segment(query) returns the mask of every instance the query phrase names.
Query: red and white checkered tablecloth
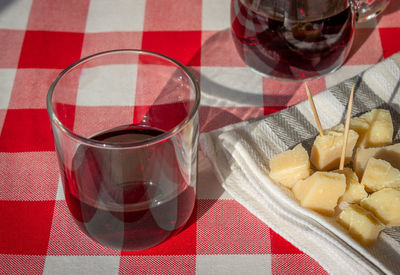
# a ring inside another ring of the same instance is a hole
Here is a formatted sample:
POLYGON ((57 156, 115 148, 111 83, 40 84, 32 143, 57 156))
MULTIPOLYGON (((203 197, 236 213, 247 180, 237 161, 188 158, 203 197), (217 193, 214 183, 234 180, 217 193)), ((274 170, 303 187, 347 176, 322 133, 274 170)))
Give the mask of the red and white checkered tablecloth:
MULTIPOLYGON (((321 274, 327 273, 317 262, 282 238, 230 197, 219 185, 209 162, 200 153, 197 204, 188 226, 178 235, 154 248, 138 252, 121 251, 104 248, 81 233, 69 213, 64 199, 50 125, 45 104, 46 95, 50 84, 62 69, 80 58, 99 51, 118 48, 139 48, 167 54, 188 66, 198 78, 202 93, 202 102, 200 110, 201 131, 206 132, 226 125, 272 113, 307 99, 302 83, 283 82, 265 78, 249 70, 239 58, 233 44, 230 31, 230 0, 67 0, 0 0, 0 274, 272 274, 306 273, 321 274)), ((352 52, 345 65, 337 72, 309 83, 310 89, 317 93, 364 70, 400 50, 400 1, 393 1, 378 19, 357 26, 352 52)))

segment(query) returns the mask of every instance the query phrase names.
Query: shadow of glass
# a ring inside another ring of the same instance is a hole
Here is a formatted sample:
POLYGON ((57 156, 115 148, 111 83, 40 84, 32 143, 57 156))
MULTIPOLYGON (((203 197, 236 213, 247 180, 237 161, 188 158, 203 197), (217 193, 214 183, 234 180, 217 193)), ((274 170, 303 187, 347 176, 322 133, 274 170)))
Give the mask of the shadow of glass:
POLYGON ((378 16, 377 19, 379 21, 381 17, 382 16, 390 14, 395 13, 399 10, 400 10, 400 2, 396 0, 391 0, 387 7, 386 7, 384 11, 382 11, 381 15, 378 16))
MULTIPOLYGON (((357 29, 355 30, 354 39, 350 52, 345 62, 346 62, 351 59, 370 37, 373 33, 375 29, 376 28, 363 28, 364 31, 366 31, 366 34, 365 32, 361 35, 358 31, 357 33, 357 29)), ((369 24, 369 22, 360 22, 362 23, 357 23, 358 26, 362 26, 365 24, 369 24)), ((378 62, 384 59, 384 57, 382 54, 379 59, 379 60, 376 61, 378 62)))
POLYGON ((7 7, 13 3, 14 2, 16 1, 14 0, 3 0, 1 1, 0 2, 0 14, 1 16, 1 11, 7 9, 7 7))

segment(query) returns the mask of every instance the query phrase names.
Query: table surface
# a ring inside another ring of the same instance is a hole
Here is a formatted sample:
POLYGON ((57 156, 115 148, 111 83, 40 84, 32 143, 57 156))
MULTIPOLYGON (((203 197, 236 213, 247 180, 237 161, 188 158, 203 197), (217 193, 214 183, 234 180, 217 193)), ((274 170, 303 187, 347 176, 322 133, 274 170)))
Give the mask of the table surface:
MULTIPOLYGON (((164 53, 187 65, 195 74, 199 81, 202 94, 200 112, 201 132, 206 132, 226 125, 276 112, 306 99, 304 84, 297 82, 283 82, 262 77, 248 69, 237 55, 230 33, 230 0, 191 0, 183 1, 155 0, 121 0, 117 1, 91 0, 25 0, 15 1, 0 1, 0 274, 115 274, 119 273, 150 274, 274 274, 303 273, 326 274, 325 270, 313 259, 288 242, 251 214, 224 191, 218 182, 207 159, 200 151, 197 203, 193 216, 183 232, 157 247, 139 252, 118 251, 102 247, 81 233, 69 213, 64 199, 51 130, 45 105, 46 94, 50 84, 62 69, 80 58, 99 51, 118 48, 139 48, 164 53)), ((314 95, 366 69, 400 50, 400 1, 393 1, 384 13, 376 19, 357 26, 353 48, 344 66, 336 72, 308 83, 314 95)))

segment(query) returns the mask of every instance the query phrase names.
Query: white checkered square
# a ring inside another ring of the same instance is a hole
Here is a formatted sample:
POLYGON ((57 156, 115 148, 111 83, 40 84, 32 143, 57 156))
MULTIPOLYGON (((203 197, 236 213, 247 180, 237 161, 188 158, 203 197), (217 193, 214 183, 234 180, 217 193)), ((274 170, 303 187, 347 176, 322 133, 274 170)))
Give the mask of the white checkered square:
POLYGON ((203 4, 202 11, 202 30, 223 30, 229 28, 231 24, 230 17, 230 6, 231 0, 221 0, 217 1, 213 0, 203 0, 202 3, 203 4))
POLYGON ((365 28, 373 29, 377 27, 377 23, 378 24, 376 19, 374 18, 372 19, 371 19, 367 21, 357 22, 356 25, 356 29, 360 29, 365 28))
POLYGON ((7 109, 9 104, 11 94, 14 80, 15 79, 16 69, 0 69, 0 109, 7 109))
POLYGON ((58 183, 56 196, 56 200, 65 200, 65 196, 61 178, 60 176, 58 183))
POLYGON ((238 274, 271 274, 271 259, 270 255, 266 254, 259 255, 198 255, 196 263, 196 274, 200 275, 225 274, 233 275, 238 274))
POLYGON ((325 81, 326 79, 326 87, 329 88, 340 83, 341 82, 358 74, 364 71, 373 65, 345 65, 335 72, 327 75, 326 76, 325 81))
POLYGON ((83 70, 79 83, 77 99, 77 105, 84 106, 133 106, 135 99, 136 82, 137 76, 137 65, 108 65, 99 67, 87 68, 83 70))
POLYGON ((1 1, 0 8, 0 29, 26 29, 27 24, 30 10, 32 4, 32 0, 15 0, 13 1, 1 1))
POLYGON ((88 17, 86 27, 86 32, 98 32, 121 31, 139 31, 143 30, 145 7, 146 0, 137 0, 133 1, 129 0, 118 0, 114 1, 102 0, 90 1, 88 17))
POLYGON ((65 274, 65 275, 74 274, 96 275, 101 274, 118 274, 119 264, 119 256, 48 256, 47 255, 43 274, 56 274, 60 275, 65 274))
POLYGON ((216 106, 235 107, 258 106, 263 106, 262 76, 245 67, 201 67, 201 77, 200 81, 202 96, 202 106, 216 106))

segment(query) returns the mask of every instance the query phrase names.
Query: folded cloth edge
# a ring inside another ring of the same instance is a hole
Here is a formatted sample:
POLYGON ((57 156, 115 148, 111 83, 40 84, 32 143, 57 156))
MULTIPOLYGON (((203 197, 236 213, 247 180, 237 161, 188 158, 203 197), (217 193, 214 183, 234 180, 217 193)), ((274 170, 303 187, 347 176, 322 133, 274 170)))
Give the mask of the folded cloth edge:
MULTIPOLYGON (((337 237, 337 233, 333 233, 327 229, 325 225, 320 225, 314 218, 310 218, 305 214, 314 213, 306 210, 296 213, 292 210, 302 210, 303 208, 290 205, 290 201, 286 200, 287 193, 285 194, 284 190, 270 180, 263 170, 254 162, 251 151, 253 148, 248 144, 241 142, 237 143, 238 137, 234 133, 226 134, 224 133, 219 136, 225 148, 233 156, 240 169, 256 192, 255 192, 263 198, 264 204, 269 205, 265 208, 274 208, 273 214, 278 213, 277 215, 282 221, 283 217, 291 227, 291 231, 295 228, 303 230, 310 230, 314 233, 305 235, 309 239, 305 242, 292 237, 294 233, 288 234, 283 226, 276 226, 276 232, 288 237, 296 246, 296 244, 312 257, 317 259, 321 257, 321 253, 317 253, 309 248, 308 242, 318 246, 324 250, 330 249, 328 255, 335 255, 336 259, 341 258, 340 270, 336 267, 326 266, 326 269, 331 273, 343 274, 343 272, 362 272, 363 274, 370 273, 377 273, 376 265, 380 266, 378 261, 372 264, 365 261, 370 261, 370 259, 366 259, 350 246, 337 237), (262 189, 261 184, 267 187, 262 189), (347 262, 347 266, 343 265, 347 262)), ((359 245, 348 238, 347 241, 353 242, 353 245, 359 245)), ((248 206, 252 204, 244 202, 248 206)), ((269 226, 272 220, 268 220, 269 226)), ((380 268, 386 269, 382 265, 380 268)), ((327 263, 326 261, 320 263, 327 263)))
MULTIPOLYGON (((221 165, 221 156, 223 156, 223 165, 233 165, 230 159, 234 157, 232 150, 226 151, 221 144, 224 140, 225 133, 246 126, 246 124, 257 123, 265 118, 262 117, 226 126, 208 133, 204 133, 200 135, 200 145, 205 154, 214 165, 216 174, 219 181, 228 193, 235 199, 257 216, 257 212, 263 208, 263 201, 265 205, 265 199, 260 195, 260 201, 258 206, 250 205, 241 197, 241 194, 246 194, 246 189, 241 187, 241 193, 231 189, 231 186, 234 176, 230 175, 226 175, 217 167, 221 165)), ((377 99, 380 102, 387 99, 387 92, 394 94, 398 91, 388 89, 388 84, 381 82, 382 76, 381 71, 388 70, 393 71, 389 77, 397 79, 398 75, 400 60, 400 54, 396 54, 362 73, 358 78, 362 77, 368 88, 379 89, 381 93, 385 89, 383 97, 380 93, 377 99)), ((272 229, 318 261, 328 272, 335 273, 343 273, 338 271, 335 266, 331 266, 323 255, 317 255, 308 249, 298 244, 297 240, 293 238, 288 234, 279 230, 276 225, 267 220, 263 217, 258 217, 269 225, 272 229)), ((373 264, 367 264, 363 261, 357 265, 356 269, 359 273, 358 267, 365 272, 372 273, 380 273, 382 272, 390 274, 391 272, 372 258, 373 264), (373 266, 379 266, 380 272, 373 266)), ((352 85, 353 80, 347 80, 342 83, 335 89, 340 89, 352 85)), ((379 104, 373 101, 370 103, 366 102, 365 108, 372 108, 379 104)), ((349 273, 350 267, 339 270, 349 273)), ((316 96, 320 98, 325 91, 316 96)), ((394 88, 398 89, 397 82, 394 88)))

